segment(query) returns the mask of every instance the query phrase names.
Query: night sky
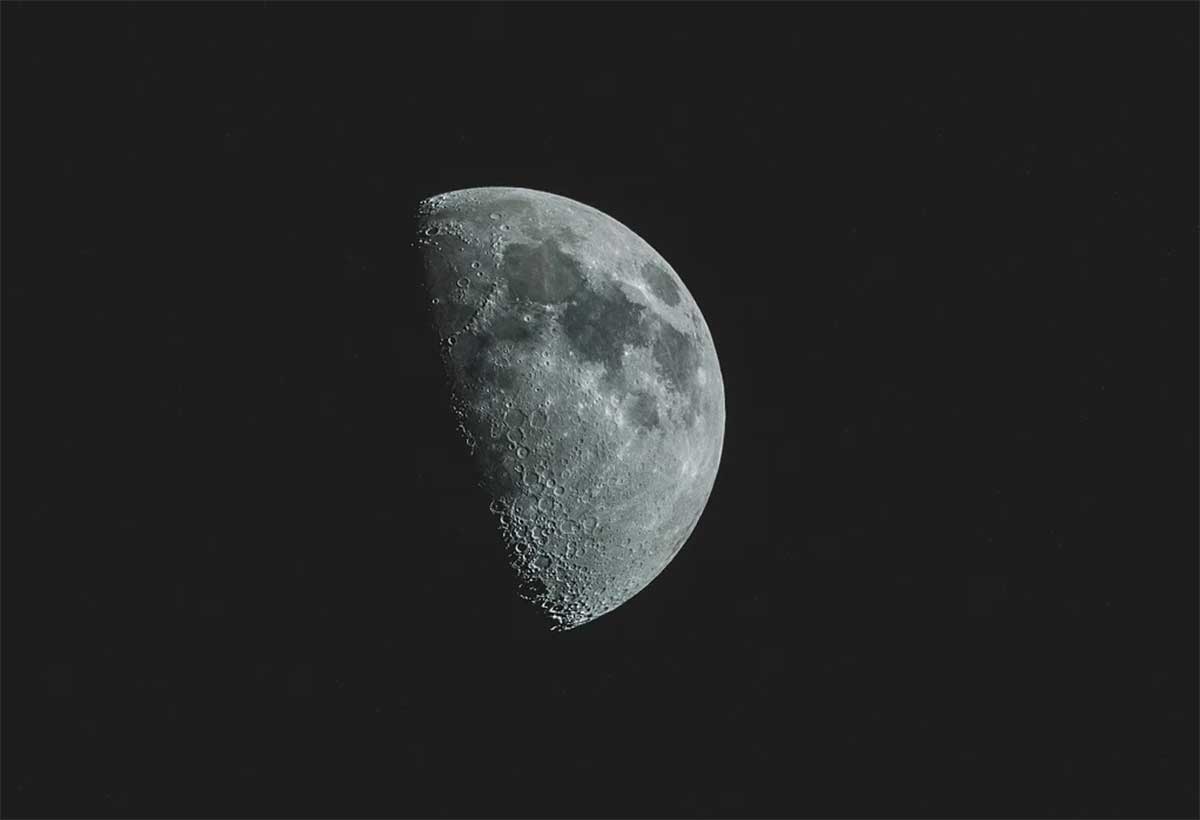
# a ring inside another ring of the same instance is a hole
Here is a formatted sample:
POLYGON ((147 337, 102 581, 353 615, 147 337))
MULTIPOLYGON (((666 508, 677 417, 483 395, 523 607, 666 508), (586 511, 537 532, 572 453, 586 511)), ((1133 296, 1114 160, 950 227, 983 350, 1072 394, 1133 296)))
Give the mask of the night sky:
POLYGON ((2 88, 2 810, 5 817, 1079 817, 1179 818, 1199 815, 1197 477, 1198 5, 1194 3, 819 4, 5 3, 0 8, 2 88), (688 544, 652 585, 612 613, 569 633, 548 634, 516 597, 483 497, 455 431, 412 254, 411 210, 422 197, 486 184, 547 190, 595 206, 638 232, 675 267, 707 318, 722 365, 727 407, 724 457, 708 507, 688 544))

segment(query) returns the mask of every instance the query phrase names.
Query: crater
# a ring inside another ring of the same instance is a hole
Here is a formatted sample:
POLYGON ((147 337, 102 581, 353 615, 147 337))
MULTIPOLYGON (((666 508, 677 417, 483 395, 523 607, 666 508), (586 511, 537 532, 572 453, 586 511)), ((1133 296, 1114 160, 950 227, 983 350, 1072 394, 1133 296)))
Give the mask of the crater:
POLYGON ((462 384, 466 389, 474 391, 482 390, 486 391, 491 388, 510 389, 516 384, 516 372, 513 368, 502 363, 496 355, 495 344, 499 337, 489 334, 462 334, 451 355, 461 368, 463 376, 462 384))

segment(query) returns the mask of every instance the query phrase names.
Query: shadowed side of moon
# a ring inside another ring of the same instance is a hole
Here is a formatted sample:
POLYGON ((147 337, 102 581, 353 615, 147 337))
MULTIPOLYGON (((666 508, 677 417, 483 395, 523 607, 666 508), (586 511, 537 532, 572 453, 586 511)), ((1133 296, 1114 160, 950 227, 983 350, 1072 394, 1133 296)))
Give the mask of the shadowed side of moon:
POLYGON ((557 195, 517 188, 475 188, 434 196, 418 207, 418 245, 460 428, 475 458, 523 597, 540 607, 556 629, 570 629, 612 610, 644 588, 677 553, 696 525, 712 489, 721 454, 725 415, 722 379, 711 335, 691 295, 667 262, 634 232, 597 210, 557 195))

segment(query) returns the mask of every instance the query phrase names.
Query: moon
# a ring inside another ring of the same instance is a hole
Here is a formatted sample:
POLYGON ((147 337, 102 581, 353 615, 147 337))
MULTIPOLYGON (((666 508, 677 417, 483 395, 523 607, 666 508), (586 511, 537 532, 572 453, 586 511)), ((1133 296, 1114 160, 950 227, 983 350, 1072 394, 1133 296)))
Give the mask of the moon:
POLYGON ((714 485, 722 451, 725 417, 723 381, 711 333, 696 303, 676 272, 649 244, 620 222, 592 207, 553 193, 510 187, 483 187, 452 191, 426 199, 417 206, 417 246, 458 423, 487 493, 521 596, 541 609, 554 631, 575 628, 611 611, 645 588, 677 554, 698 523, 714 485))

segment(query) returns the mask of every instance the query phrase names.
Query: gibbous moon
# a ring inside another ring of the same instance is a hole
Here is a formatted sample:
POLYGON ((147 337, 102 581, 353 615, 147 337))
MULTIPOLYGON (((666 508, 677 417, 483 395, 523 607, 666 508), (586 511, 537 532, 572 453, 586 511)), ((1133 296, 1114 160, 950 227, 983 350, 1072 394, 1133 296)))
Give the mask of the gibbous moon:
POLYGON ((607 214, 562 196, 520 188, 485 187, 435 195, 419 204, 417 243, 458 420, 486 488, 522 596, 543 610, 555 631, 576 627, 611 611, 647 586, 670 562, 695 528, 714 484, 722 450, 725 416, 723 382, 711 334, 694 300, 672 267, 643 239, 607 214))

